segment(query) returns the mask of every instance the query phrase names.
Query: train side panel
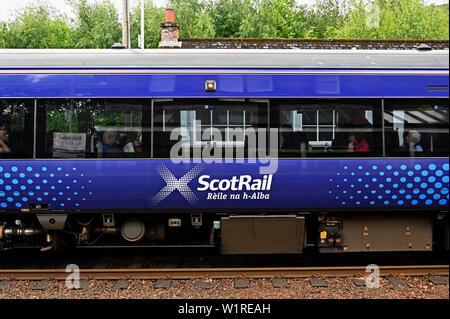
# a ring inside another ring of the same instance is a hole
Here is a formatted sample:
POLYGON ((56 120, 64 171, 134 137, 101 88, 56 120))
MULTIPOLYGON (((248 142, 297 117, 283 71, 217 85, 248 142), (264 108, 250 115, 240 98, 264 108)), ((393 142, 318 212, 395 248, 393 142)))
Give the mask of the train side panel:
POLYGON ((367 209, 372 208, 385 209, 448 208, 449 170, 449 160, 441 158, 396 159, 282 159, 277 161, 277 170, 270 174, 260 174, 261 163, 174 164, 169 160, 123 160, 3 161, 0 165, 0 181, 2 188, 0 195, 0 209, 18 211, 29 208, 33 205, 43 205, 53 210, 116 211, 153 211, 174 210, 187 211, 198 210, 233 211, 257 209, 263 211, 325 209, 367 209))

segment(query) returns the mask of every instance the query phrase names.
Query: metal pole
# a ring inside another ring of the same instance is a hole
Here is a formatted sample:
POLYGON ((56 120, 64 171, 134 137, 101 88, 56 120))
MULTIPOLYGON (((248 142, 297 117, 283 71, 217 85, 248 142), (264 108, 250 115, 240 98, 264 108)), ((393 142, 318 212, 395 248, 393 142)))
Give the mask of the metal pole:
POLYGON ((129 10, 128 1, 127 4, 127 21, 128 31, 127 36, 128 44, 128 48, 131 49, 131 44, 130 29, 131 27, 129 21, 130 21, 129 16, 129 10))
POLYGON ((144 33, 144 0, 141 0, 141 28, 140 43, 141 49, 143 49, 145 48, 144 33))
POLYGON ((130 48, 129 30, 128 1, 129 0, 122 0, 122 36, 123 44, 126 48, 130 48))

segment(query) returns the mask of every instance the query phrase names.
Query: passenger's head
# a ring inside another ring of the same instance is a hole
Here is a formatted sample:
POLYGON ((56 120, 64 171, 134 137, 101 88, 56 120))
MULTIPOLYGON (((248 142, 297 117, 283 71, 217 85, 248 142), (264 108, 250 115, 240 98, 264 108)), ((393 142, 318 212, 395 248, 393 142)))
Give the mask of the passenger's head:
POLYGON ((5 141, 5 143, 9 141, 9 136, 8 129, 5 127, 0 127, 0 138, 4 143, 5 141))
POLYGON ((111 132, 107 131, 103 133, 103 143, 108 145, 112 145, 116 143, 117 135, 115 132, 111 132))
POLYGON ((348 142, 351 143, 357 144, 362 140, 364 139, 363 135, 360 133, 351 133, 348 138, 348 142))
POLYGON ((350 134, 348 137, 347 142, 350 143, 354 143, 356 144, 357 142, 356 135, 354 134, 350 134))
POLYGON ((367 126, 366 128, 366 126, 362 124, 358 124, 358 125, 353 124, 353 125, 347 127, 347 128, 350 132, 349 133, 348 142, 350 143, 359 144, 362 140, 366 139, 367 126))
POLYGON ((420 142, 421 138, 421 133, 415 130, 410 130, 406 138, 406 143, 409 144, 417 144, 420 142))

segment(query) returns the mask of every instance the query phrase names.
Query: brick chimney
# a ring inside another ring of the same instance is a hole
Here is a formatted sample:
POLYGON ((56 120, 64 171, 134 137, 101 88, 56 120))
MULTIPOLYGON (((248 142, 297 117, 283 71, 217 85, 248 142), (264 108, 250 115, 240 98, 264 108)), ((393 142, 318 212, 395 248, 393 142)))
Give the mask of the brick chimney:
POLYGON ((159 45, 160 48, 181 48, 182 43, 178 41, 179 33, 179 27, 177 23, 175 23, 174 13, 174 9, 166 9, 166 22, 160 23, 161 31, 161 41, 159 45))

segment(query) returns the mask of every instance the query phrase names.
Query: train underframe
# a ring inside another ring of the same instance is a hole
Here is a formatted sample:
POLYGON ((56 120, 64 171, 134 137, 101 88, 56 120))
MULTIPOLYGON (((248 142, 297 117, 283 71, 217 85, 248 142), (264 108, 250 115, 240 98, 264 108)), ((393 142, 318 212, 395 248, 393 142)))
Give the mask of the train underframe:
POLYGON ((343 211, 284 213, 163 213, 158 214, 101 212, 91 213, 60 213, 40 211, 36 211, 25 214, 0 214, 0 250, 29 247, 39 248, 43 251, 82 247, 204 247, 216 248, 225 255, 324 253, 431 251, 449 250, 449 236, 448 211, 431 211, 341 212, 343 211))

